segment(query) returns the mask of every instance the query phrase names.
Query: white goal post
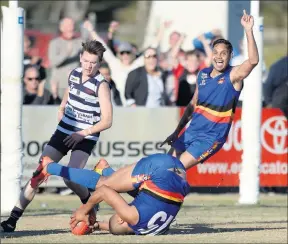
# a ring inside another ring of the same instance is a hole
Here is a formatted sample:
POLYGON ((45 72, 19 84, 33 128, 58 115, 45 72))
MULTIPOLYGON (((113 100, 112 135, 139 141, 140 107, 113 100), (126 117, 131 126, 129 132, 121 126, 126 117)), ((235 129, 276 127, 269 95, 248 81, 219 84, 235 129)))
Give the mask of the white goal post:
POLYGON ((9 1, 9 7, 2 6, 1 39, 1 123, 1 216, 8 214, 12 209, 18 199, 20 192, 20 183, 22 172, 22 124, 21 120, 22 114, 22 83, 24 47, 23 41, 24 29, 24 9, 18 7, 18 1, 9 1))
MULTIPOLYGON (((259 171, 261 160, 261 143, 260 132, 262 112, 262 78, 263 56, 263 17, 259 17, 259 1, 252 0, 251 3, 251 9, 250 13, 254 18, 254 26, 253 30, 259 54, 259 63, 245 80, 244 85, 243 103, 241 120, 242 128, 242 139, 243 149, 241 171, 239 175, 240 180, 239 189, 239 204, 257 204, 259 199, 259 188, 260 184, 259 175, 259 171)), ((247 59, 248 58, 246 37, 244 34, 244 46, 247 59)))

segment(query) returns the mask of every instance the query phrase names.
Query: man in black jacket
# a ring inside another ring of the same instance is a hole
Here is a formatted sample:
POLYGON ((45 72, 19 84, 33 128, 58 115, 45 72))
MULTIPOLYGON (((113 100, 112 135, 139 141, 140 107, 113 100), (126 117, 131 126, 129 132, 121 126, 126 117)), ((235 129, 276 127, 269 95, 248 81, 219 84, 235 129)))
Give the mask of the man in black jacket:
POLYGON ((273 64, 270 69, 267 80, 264 84, 264 96, 265 102, 269 108, 270 107, 280 108, 288 119, 288 74, 287 70, 288 64, 288 55, 285 56, 273 64))
POLYGON ((148 48, 144 53, 144 66, 138 68, 134 70, 129 73, 126 81, 125 92, 126 104, 129 106, 143 106, 152 108, 167 105, 171 104, 170 103, 166 93, 166 81, 171 78, 168 73, 164 72, 157 68, 158 59, 156 50, 153 48, 148 48))

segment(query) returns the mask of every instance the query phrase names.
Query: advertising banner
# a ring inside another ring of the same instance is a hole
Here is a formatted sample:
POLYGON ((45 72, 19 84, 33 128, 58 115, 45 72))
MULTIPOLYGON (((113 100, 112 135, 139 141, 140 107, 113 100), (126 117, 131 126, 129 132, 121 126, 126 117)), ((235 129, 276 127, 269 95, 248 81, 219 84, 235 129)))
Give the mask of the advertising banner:
MULTIPOLYGON (((85 168, 92 169, 100 158, 105 158, 115 170, 125 165, 133 163, 146 156, 156 153, 165 153, 169 151, 169 146, 160 147, 161 142, 175 129, 179 121, 182 109, 176 108, 162 108, 156 109, 136 108, 115 108, 114 113, 113 124, 111 128, 101 133, 100 139, 92 153, 85 168)), ((241 109, 237 109, 234 120, 227 141, 219 152, 203 164, 198 165, 188 171, 188 180, 191 186, 204 187, 236 187, 240 184, 238 175, 240 171, 242 150, 241 139, 241 109)), ((277 109, 263 109, 262 118, 261 134, 262 154, 262 162, 260 168, 260 182, 261 186, 287 186, 287 173, 288 169, 287 160, 288 145, 287 142, 287 120, 283 115, 281 111, 277 109)), ((22 187, 32 175, 32 173, 37 167, 37 163, 44 147, 49 140, 56 128, 57 124, 57 107, 51 106, 23 106, 23 167, 22 187)), ((44 186, 65 187, 62 178, 52 176, 44 186)), ((69 163, 70 153, 61 160, 61 164, 67 165, 69 163)))
MULTIPOLYGON (((262 114, 262 120, 260 133, 261 137, 262 153, 262 162, 260 166, 260 186, 264 187, 266 186, 287 187, 287 175, 288 171, 287 156, 288 151, 287 134, 288 125, 287 124, 287 120, 279 109, 263 109, 262 114)), ((188 171, 188 181, 193 186, 203 187, 207 186, 212 187, 239 187, 239 179, 238 175, 240 171, 242 159, 241 158, 242 153, 241 132, 241 109, 237 109, 231 129, 227 140, 222 149, 203 164, 199 164, 188 171)))
MULTIPOLYGON (((145 156, 155 153, 165 153, 169 150, 168 146, 160 148, 161 142, 166 139, 167 135, 173 131, 177 125, 179 117, 179 112, 178 108, 162 108, 158 109, 132 108, 114 108, 113 124, 111 128, 101 133, 100 139, 92 153, 85 168, 92 170, 100 158, 105 158, 114 169, 118 169, 124 165, 133 163, 145 156)), ((23 163, 24 167, 22 181, 22 187, 31 177, 33 172, 37 167, 37 163, 44 147, 48 142, 57 127, 57 111, 58 107, 50 106, 23 106, 23 138, 24 154, 23 163)), ((51 176, 46 184, 42 186, 66 187, 61 177, 51 176)), ((61 160, 61 164, 67 165, 69 163, 70 153, 61 160)))

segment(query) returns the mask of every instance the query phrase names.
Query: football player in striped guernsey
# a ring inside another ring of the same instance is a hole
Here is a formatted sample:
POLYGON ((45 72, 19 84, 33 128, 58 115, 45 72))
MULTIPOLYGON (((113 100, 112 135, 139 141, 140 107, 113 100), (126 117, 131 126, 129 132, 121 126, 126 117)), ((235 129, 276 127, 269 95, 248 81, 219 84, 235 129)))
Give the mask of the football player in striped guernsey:
MULTIPOLYGON (((45 147, 43 152, 40 158, 47 156, 58 162, 71 150, 71 156, 68 166, 75 168, 83 168, 87 161, 100 136, 100 132, 111 127, 112 123, 112 107, 109 84, 105 80, 98 70, 105 51, 104 45, 97 41, 92 40, 82 44, 82 50, 80 54, 80 59, 81 67, 72 70, 68 77, 68 86, 59 109, 58 116, 59 123, 54 133, 45 147)), ((2 232, 12 232, 16 229, 16 224, 26 208, 33 199, 36 193, 38 185, 29 180, 23 189, 17 202, 11 212, 10 216, 7 220, 2 222, 0 228, 2 232)), ((64 180, 66 185, 78 196, 83 204, 87 202, 90 196, 88 189, 72 182, 68 180, 64 180)))

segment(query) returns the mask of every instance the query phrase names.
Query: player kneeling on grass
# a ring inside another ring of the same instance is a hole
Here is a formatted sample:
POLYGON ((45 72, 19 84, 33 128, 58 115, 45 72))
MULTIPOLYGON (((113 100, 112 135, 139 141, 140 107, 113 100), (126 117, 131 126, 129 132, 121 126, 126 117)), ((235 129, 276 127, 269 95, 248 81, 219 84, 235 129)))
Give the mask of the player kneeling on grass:
POLYGON ((143 158, 136 163, 124 167, 114 172, 106 161, 99 162, 93 170, 80 169, 67 167, 54 162, 47 157, 44 157, 38 168, 38 173, 31 179, 39 184, 50 175, 57 175, 88 188, 92 190, 96 190, 89 199, 87 203, 81 206, 75 213, 72 218, 70 223, 72 229, 81 221, 89 222, 89 211, 99 202, 104 201, 113 208, 117 212, 110 218, 109 225, 101 222, 99 224, 100 229, 108 230, 113 234, 120 234, 157 235, 162 234, 168 230, 170 225, 179 211, 185 196, 189 193, 190 187, 186 179, 186 172, 182 163, 175 157, 165 154, 156 154, 143 158), (139 191, 133 201, 128 204, 121 196, 118 192, 130 192, 135 190, 139 191), (100 176, 102 174, 107 176, 100 176))

